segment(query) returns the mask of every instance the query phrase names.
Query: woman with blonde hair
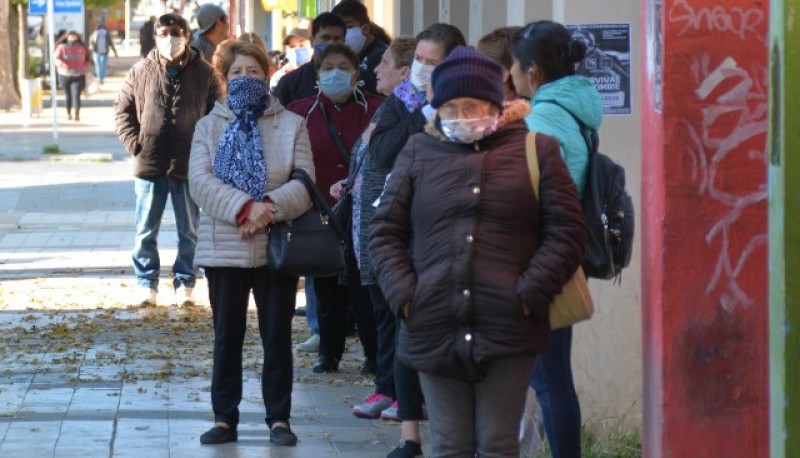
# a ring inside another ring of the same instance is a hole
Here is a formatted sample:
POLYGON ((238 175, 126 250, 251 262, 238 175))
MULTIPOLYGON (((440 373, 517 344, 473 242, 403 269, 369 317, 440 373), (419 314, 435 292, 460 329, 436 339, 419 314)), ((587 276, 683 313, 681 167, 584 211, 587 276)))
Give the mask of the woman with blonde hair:
POLYGON ((211 398, 215 419, 215 425, 200 437, 201 444, 220 444, 238 440, 237 428, 240 416, 238 406, 242 398, 242 353, 249 297, 252 291, 258 314, 258 325, 264 353, 261 382, 271 443, 278 445, 295 445, 298 439, 289 426, 293 377, 291 327, 298 279, 271 273, 267 267, 266 249, 269 224, 297 218, 311 207, 310 197, 302 182, 289 179, 293 169, 300 168, 313 177, 314 171, 307 129, 303 118, 285 110, 268 91, 270 68, 267 56, 261 48, 249 42, 233 42, 224 47, 217 62, 217 70, 226 83, 227 95, 225 102, 218 101, 211 113, 198 122, 193 139, 189 168, 189 185, 192 196, 201 209, 195 264, 205 268, 215 332, 211 398))

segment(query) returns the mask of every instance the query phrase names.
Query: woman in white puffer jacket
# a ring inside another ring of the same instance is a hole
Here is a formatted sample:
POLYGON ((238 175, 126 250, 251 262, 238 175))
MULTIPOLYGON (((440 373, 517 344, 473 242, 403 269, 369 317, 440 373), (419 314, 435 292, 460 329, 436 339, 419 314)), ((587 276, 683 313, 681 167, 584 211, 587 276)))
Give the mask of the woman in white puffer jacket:
POLYGON ((211 397, 215 418, 215 425, 199 439, 204 444, 218 444, 236 441, 242 388, 242 351, 250 291, 257 305, 259 327, 264 353, 262 388, 271 442, 278 445, 295 445, 297 438, 289 427, 293 373, 291 342, 291 326, 298 278, 271 274, 267 268, 266 248, 269 224, 298 217, 310 208, 311 202, 305 186, 299 181, 289 179, 292 169, 301 168, 314 178, 314 165, 304 118, 285 110, 276 99, 269 95, 268 84, 270 69, 266 54, 257 46, 250 43, 226 43, 216 69, 229 88, 226 102, 217 102, 211 113, 198 122, 193 139, 189 165, 189 186, 192 197, 201 208, 195 263, 205 269, 214 323, 215 335, 211 397))

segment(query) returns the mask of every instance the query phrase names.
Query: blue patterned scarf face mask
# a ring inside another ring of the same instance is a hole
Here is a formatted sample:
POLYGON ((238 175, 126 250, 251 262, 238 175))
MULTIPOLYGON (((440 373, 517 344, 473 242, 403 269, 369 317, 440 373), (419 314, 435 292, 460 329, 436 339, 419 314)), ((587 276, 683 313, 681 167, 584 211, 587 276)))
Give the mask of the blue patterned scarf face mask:
POLYGON ((261 201, 267 193, 267 173, 260 133, 258 127, 258 120, 265 112, 269 101, 268 84, 263 79, 247 76, 241 76, 230 81, 228 86, 229 92, 227 104, 236 117, 228 126, 219 143, 213 166, 215 175, 226 183, 246 192, 256 200, 261 201))

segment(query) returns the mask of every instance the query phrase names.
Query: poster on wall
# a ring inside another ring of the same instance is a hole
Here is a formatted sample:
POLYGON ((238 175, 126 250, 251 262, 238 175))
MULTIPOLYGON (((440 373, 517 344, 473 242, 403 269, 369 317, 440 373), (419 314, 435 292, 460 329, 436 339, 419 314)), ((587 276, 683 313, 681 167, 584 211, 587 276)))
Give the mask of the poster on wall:
POLYGON ((632 113, 631 92, 631 41, 630 24, 574 24, 566 26, 574 38, 585 42, 587 46, 586 58, 579 64, 576 70, 577 74, 585 76, 591 80, 601 95, 605 114, 626 115, 632 113))

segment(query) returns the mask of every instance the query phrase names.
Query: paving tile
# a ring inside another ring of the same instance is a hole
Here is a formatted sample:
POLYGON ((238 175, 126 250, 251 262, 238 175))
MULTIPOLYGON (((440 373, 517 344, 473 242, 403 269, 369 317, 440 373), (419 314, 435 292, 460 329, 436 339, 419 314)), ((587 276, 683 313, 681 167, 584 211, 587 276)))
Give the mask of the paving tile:
POLYGON ((71 400, 75 389, 71 387, 46 388, 48 387, 32 387, 26 394, 25 403, 69 403, 71 400))
POLYGON ((54 456, 54 447, 33 443, 18 443, 12 444, 3 442, 5 443, 0 444, 0 455, 4 458, 29 458, 34 457, 41 458, 54 456))
MULTIPOLYGON (((61 425, 59 421, 21 421, 17 422, 13 422, 7 430, 3 438, 2 446, 14 448, 22 446, 45 448, 53 450, 58 439, 61 425)), ((0 456, 4 456, 1 452, 0 456)))
POLYGON ((109 419, 97 420, 67 420, 62 423, 60 433, 56 447, 56 456, 62 456, 62 452, 67 453, 84 449, 86 456, 107 456, 111 448, 112 439, 114 436, 114 418, 109 419))

